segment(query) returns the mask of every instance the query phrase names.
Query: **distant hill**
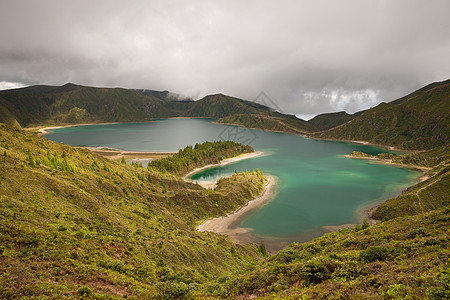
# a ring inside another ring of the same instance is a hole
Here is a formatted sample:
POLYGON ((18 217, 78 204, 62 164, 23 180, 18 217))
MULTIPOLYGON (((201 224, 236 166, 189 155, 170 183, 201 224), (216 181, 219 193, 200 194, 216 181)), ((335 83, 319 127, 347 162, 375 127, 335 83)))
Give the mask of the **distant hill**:
POLYGON ((116 88, 99 88, 68 84, 61 86, 35 86, 4 91, 0 91, 0 122, 17 127, 29 127, 43 125, 112 122, 137 122, 148 121, 159 118, 178 117, 199 117, 216 119, 218 123, 233 124, 251 128, 300 134, 308 134, 316 138, 344 140, 359 140, 406 149, 428 149, 448 144, 450 137, 450 80, 431 84, 395 101, 381 104, 374 108, 351 115, 345 112, 321 114, 307 122, 290 115, 281 114, 263 105, 221 94, 209 95, 197 101, 186 100, 167 91, 135 90, 116 88))
MULTIPOLYGON (((276 113, 266 106, 221 94, 209 95, 197 101, 185 100, 175 102, 173 94, 166 91, 162 92, 147 90, 134 90, 118 88, 99 88, 82 86, 68 83, 62 86, 35 86, 4 91, 0 91, 0 122, 17 127, 27 127, 52 124, 67 124, 105 122, 134 122, 149 121, 157 118, 180 117, 200 117, 218 119, 237 114, 274 115, 278 118, 286 118, 286 123, 295 123, 292 117, 276 113)), ((306 122, 297 119, 299 123, 311 128, 306 122)))
MULTIPOLYGON (((50 124, 50 123, 65 124, 92 122, 111 122, 116 121, 120 122, 143 121, 148 120, 150 115, 154 117, 166 116, 170 113, 164 105, 164 101, 151 96, 147 96, 137 91, 118 88, 99 88, 87 87, 71 84, 67 84, 60 87, 52 86, 35 86, 12 90, 0 91, 0 105, 10 113, 10 119, 5 122, 10 124, 13 117, 23 127, 28 126, 50 124)), ((5 121, 2 114, 0 121, 5 121)))
POLYGON ((351 140, 360 140, 378 144, 393 146, 404 149, 430 149, 434 147, 445 145, 450 142, 450 80, 441 82, 433 83, 406 96, 389 103, 382 103, 375 107, 363 112, 355 118, 343 124, 313 136, 328 139, 351 140))
POLYGON ((152 96, 161 100, 174 101, 193 101, 191 98, 167 91, 168 90, 163 91, 159 91, 144 89, 138 89, 136 90, 146 95, 152 96))
POLYGON ((307 122, 321 131, 324 131, 336 127, 349 121, 355 118, 364 112, 363 111, 353 114, 349 114, 344 111, 339 112, 321 114, 316 116, 307 122))
POLYGON ((249 128, 268 129, 272 131, 283 132, 297 134, 304 134, 312 132, 317 131, 317 129, 306 121, 299 119, 294 116, 270 114, 271 115, 255 114, 235 114, 220 119, 216 121, 217 123, 238 125, 249 128))

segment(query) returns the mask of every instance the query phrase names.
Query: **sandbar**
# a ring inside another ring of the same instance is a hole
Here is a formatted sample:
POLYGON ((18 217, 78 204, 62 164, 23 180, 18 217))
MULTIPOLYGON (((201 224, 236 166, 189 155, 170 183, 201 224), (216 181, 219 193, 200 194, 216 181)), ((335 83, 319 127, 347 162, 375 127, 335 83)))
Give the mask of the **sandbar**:
POLYGON ((275 185, 275 178, 271 176, 265 176, 268 180, 265 185, 264 190, 260 195, 235 211, 223 216, 210 219, 201 224, 197 227, 197 231, 203 232, 207 231, 230 236, 230 238, 236 242, 241 243, 247 243, 251 241, 251 239, 248 235, 251 231, 251 229, 238 227, 236 229, 230 226, 237 221, 241 217, 245 214, 254 209, 264 204, 272 198, 274 183, 275 185))
POLYGON ((120 124, 117 122, 106 122, 102 123, 85 123, 71 124, 55 126, 35 127, 23 128, 26 130, 33 131, 37 131, 40 136, 50 133, 51 133, 51 130, 56 129, 73 127, 86 126, 97 125, 101 125, 120 124))

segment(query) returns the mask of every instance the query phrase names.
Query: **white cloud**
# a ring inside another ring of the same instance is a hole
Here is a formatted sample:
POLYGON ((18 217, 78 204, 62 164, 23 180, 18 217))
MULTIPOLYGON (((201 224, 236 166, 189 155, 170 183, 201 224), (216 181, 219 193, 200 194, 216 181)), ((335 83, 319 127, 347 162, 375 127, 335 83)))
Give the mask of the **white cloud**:
POLYGON ((3 90, 12 89, 24 87, 25 85, 21 83, 14 82, 0 81, 0 90, 3 90))
POLYGON ((63 84, 67 82, 98 86, 118 86, 128 88, 164 89, 194 97, 219 92, 252 100, 261 90, 272 96, 285 113, 314 114, 336 109, 354 109, 375 105, 374 101, 390 101, 430 82, 445 79, 450 73, 450 41, 448 37, 450 1, 444 0, 424 1, 417 0, 375 1, 364 0, 274 1, 152 1, 82 0, 76 1, 22 0, 3 3, 0 12, 0 80, 30 84, 63 84), (333 91, 337 92, 335 100, 330 96, 333 91))

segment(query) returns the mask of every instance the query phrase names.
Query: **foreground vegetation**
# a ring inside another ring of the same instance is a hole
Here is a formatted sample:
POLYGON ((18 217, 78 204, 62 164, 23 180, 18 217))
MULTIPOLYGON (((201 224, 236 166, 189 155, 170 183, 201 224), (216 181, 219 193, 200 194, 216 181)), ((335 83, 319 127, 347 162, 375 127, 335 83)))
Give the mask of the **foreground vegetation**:
POLYGON ((264 186, 259 173, 245 173, 221 180, 215 190, 206 190, 197 185, 186 183, 171 175, 107 160, 86 150, 55 143, 23 131, 0 125, 0 294, 2 299, 29 297, 46 297, 50 299, 71 299, 85 295, 103 299, 124 298, 166 298, 189 297, 195 293, 200 284, 214 278, 225 277, 252 268, 262 259, 255 245, 237 245, 224 236, 196 232, 195 228, 199 222, 207 218, 222 215, 237 208, 260 193, 264 186))
POLYGON ((220 280, 208 287, 209 294, 220 297, 256 296, 268 299, 448 299, 450 295, 450 242, 448 238, 448 229, 450 225, 450 209, 444 209, 421 215, 397 218, 374 226, 364 225, 328 234, 309 243, 293 244, 269 258, 251 272, 226 281, 220 280))

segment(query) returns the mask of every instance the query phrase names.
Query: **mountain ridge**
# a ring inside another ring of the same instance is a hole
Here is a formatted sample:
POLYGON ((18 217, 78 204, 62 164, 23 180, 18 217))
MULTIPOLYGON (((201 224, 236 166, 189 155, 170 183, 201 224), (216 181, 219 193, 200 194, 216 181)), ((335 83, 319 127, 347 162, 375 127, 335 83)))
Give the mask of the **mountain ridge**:
POLYGON ((62 86, 52 86, 40 85, 10 90, 0 91, 0 121, 17 127, 21 126, 26 127, 42 125, 61 125, 86 123, 123 122, 136 122, 149 121, 160 118, 179 117, 201 117, 214 119, 219 123, 305 135, 315 138, 352 141, 357 140, 364 141, 374 144, 391 146, 401 149, 422 150, 444 145, 450 141, 450 99, 450 80, 429 84, 399 99, 386 103, 381 103, 373 108, 351 114, 344 112, 327 113, 318 115, 309 121, 305 121, 294 116, 280 113, 264 105, 219 93, 206 96, 196 101, 167 99, 170 92, 165 91, 161 92, 149 90, 131 90, 120 88, 104 88, 88 87, 69 83, 62 86))
POLYGON ((381 103, 375 107, 365 111, 348 121, 326 131, 312 134, 313 137, 328 139, 332 139, 353 141, 355 140, 364 141, 375 144, 392 146, 401 149, 420 150, 429 149, 450 143, 450 80, 433 83, 401 98, 388 103, 381 103))
POLYGON ((62 86, 50 86, 40 85, 10 90, 0 91, 0 121, 17 127, 30 127, 46 125, 63 125, 85 123, 125 122, 138 122, 149 121, 160 118, 179 117, 201 117, 215 119, 219 119, 239 114, 254 114, 274 117, 283 119, 293 127, 297 127, 296 132, 309 132, 316 129, 305 121, 296 118, 296 123, 292 116, 279 113, 261 104, 229 96, 219 93, 206 96, 196 101, 186 100, 180 101, 168 98, 171 93, 146 90, 132 90, 120 88, 104 88, 88 87, 69 83, 62 86))

